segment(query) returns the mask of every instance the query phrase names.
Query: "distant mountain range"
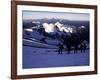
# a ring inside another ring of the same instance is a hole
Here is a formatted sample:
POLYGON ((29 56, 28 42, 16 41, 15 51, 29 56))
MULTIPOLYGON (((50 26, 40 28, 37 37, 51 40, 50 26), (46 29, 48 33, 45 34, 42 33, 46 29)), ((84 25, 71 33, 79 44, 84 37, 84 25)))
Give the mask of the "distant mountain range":
POLYGON ((42 23, 46 22, 50 23, 54 23, 58 21, 63 23, 70 22, 90 22, 88 21, 77 21, 65 19, 53 18, 44 18, 40 19, 33 19, 27 20, 23 20, 24 22, 37 21, 42 23))
POLYGON ((89 27, 89 21, 72 21, 67 19, 63 19, 53 18, 45 18, 41 19, 33 19, 27 20, 23 20, 23 28, 26 28, 38 25, 40 24, 41 26, 44 22, 45 23, 51 24, 49 23, 55 24, 53 23, 60 22, 62 24, 64 24, 73 25, 78 27, 83 25, 87 27, 89 27))

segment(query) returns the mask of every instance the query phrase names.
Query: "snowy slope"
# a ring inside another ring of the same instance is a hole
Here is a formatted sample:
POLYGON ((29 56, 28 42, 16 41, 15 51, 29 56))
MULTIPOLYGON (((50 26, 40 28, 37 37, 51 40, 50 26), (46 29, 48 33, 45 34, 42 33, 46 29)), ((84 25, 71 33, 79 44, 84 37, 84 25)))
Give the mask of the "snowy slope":
POLYGON ((23 68, 38 68, 53 67, 57 67, 72 66, 85 66, 89 65, 89 50, 85 50, 87 51, 84 53, 80 53, 80 51, 77 52, 79 53, 73 53, 73 51, 71 51, 71 54, 67 54, 67 51, 63 51, 63 54, 62 55, 58 55, 57 49, 51 49, 39 48, 24 46, 23 53, 24 54, 23 57, 23 68))
POLYGON ((50 45, 43 43, 39 42, 26 39, 23 39, 23 45, 26 46, 36 47, 41 48, 56 48, 57 50, 57 46, 50 45))

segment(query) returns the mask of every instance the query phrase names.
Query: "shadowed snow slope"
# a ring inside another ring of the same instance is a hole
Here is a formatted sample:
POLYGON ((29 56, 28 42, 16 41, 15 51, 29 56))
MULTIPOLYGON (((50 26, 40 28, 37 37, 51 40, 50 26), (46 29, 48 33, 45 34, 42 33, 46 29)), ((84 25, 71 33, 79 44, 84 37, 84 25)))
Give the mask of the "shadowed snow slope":
POLYGON ((57 48, 57 46, 54 46, 43 43, 38 42, 30 40, 24 39, 23 38, 23 42, 25 46, 28 46, 41 48, 57 48))
POLYGON ((39 68, 54 67, 63 67, 67 66, 65 67, 70 66, 88 66, 89 64, 89 50, 85 50, 87 51, 84 53, 80 53, 80 51, 78 51, 78 52, 74 54, 72 50, 71 53, 72 54, 67 54, 67 51, 63 51, 63 54, 62 55, 58 55, 57 49, 52 49, 38 48, 33 47, 23 46, 23 55, 24 53, 23 58, 23 68, 28 68, 26 69, 31 68, 39 68))

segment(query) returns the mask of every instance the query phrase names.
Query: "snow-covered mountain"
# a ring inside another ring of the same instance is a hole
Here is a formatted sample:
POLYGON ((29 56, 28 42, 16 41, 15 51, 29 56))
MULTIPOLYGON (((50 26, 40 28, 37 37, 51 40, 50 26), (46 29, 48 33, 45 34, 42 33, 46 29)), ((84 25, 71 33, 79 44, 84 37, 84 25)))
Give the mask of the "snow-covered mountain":
MULTIPOLYGON (((76 33, 75 34, 79 35, 80 39, 82 34, 82 37, 84 32, 85 32, 86 36, 88 36, 88 32, 85 31, 89 29, 85 29, 87 28, 83 25, 76 27, 75 25, 63 24, 60 22, 58 21, 54 23, 47 23, 47 22, 40 24, 39 22, 35 22, 39 24, 28 28, 24 28, 23 31, 23 39, 27 39, 27 40, 23 42, 25 43, 30 43, 31 45, 31 43, 34 39, 36 41, 35 44, 33 42, 32 45, 34 44, 35 46, 36 44, 39 45, 36 43, 41 43, 51 45, 56 46, 61 42, 63 42, 62 37, 65 36, 69 37, 68 36, 70 37, 72 34, 76 33), (78 29, 78 34, 77 32, 78 29), (30 39, 30 42, 29 41, 30 39)), ((87 37, 85 38, 84 36, 84 39, 89 38, 87 37)), ((36 23, 34 22, 33 22, 34 24, 36 23)))
POLYGON ((56 33, 59 31, 61 32, 65 31, 63 32, 69 33, 67 32, 72 33, 73 32, 73 28, 72 28, 69 26, 64 26, 66 25, 59 23, 61 22, 56 22, 55 24, 49 23, 51 24, 45 23, 43 23, 43 27, 47 33, 53 32, 56 33))
POLYGON ((53 23, 48 24, 50 23, 43 23, 41 27, 40 25, 29 28, 25 28, 23 32, 25 33, 23 33, 25 38, 29 38, 32 37, 36 39, 40 40, 46 36, 43 34, 44 32, 45 34, 49 35, 50 38, 50 34, 52 36, 57 36, 66 35, 71 33, 76 30, 74 29, 69 25, 61 24, 60 22, 56 22, 56 23, 53 24, 53 23), (40 34, 40 30, 41 32, 42 34, 40 34), (27 36, 27 34, 28 34, 28 35, 27 36))

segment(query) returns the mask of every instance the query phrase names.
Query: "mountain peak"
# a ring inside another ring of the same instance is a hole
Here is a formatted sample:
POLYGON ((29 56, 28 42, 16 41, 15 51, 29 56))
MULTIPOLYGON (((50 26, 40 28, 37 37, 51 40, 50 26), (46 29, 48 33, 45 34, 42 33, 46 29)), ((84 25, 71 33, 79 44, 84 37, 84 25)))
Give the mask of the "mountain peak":
POLYGON ((49 23, 43 23, 43 27, 47 33, 48 33, 52 32, 57 33, 58 31, 63 32, 63 31, 67 33, 70 32, 72 33, 73 29, 70 27, 65 27, 64 24, 59 23, 61 22, 57 22, 53 24, 52 23, 48 24, 49 23))

